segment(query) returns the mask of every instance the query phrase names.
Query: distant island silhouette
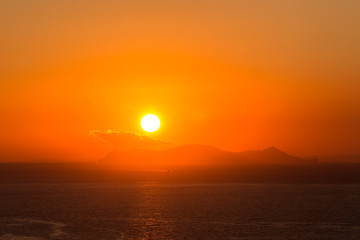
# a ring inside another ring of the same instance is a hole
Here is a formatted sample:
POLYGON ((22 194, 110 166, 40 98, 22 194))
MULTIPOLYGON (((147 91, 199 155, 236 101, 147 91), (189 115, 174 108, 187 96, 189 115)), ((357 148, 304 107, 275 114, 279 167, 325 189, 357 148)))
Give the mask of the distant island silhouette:
POLYGON ((110 152, 103 158, 99 160, 99 162, 106 163, 115 163, 127 165, 140 165, 144 166, 157 165, 177 166, 181 165, 216 166, 227 166, 247 164, 313 164, 319 162, 315 159, 310 159, 312 160, 292 156, 274 147, 270 147, 263 150, 252 150, 241 152, 231 152, 219 149, 215 147, 204 145, 188 144, 161 151, 141 149, 134 149, 127 151, 114 150, 110 152))

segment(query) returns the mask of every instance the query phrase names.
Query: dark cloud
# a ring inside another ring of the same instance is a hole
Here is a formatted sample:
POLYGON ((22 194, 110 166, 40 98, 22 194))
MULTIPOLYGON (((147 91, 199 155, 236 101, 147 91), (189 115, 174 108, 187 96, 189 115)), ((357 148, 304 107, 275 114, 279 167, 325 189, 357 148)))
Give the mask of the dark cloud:
POLYGON ((172 144, 171 142, 158 139, 152 137, 137 133, 125 131, 117 131, 109 130, 105 131, 99 130, 93 130, 89 132, 89 135, 99 140, 108 142, 112 144, 114 148, 124 149, 135 148, 157 148, 167 146, 172 144))

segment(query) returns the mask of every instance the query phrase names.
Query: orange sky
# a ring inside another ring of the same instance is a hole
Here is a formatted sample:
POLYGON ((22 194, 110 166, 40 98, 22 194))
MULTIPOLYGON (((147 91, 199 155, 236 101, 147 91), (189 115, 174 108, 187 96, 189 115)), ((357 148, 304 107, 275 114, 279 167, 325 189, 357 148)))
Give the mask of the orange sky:
POLYGON ((30 159, 95 158, 105 155, 109 146, 93 139, 88 133, 93 130, 104 130, 142 132, 139 123, 142 116, 148 113, 158 114, 162 121, 162 127, 151 136, 178 144, 196 143, 212 145, 226 150, 237 151, 266 148, 273 145, 289 153, 300 156, 342 154, 360 154, 360 14, 360 1, 352 0, 279 0, 239 1, 234 0, 194 1, 137 0, 131 1, 106 0, 102 1, 84 0, 46 1, 13 0, 0 2, 0 73, 1 138, 0 143, 0 156, 2 160, 30 159))

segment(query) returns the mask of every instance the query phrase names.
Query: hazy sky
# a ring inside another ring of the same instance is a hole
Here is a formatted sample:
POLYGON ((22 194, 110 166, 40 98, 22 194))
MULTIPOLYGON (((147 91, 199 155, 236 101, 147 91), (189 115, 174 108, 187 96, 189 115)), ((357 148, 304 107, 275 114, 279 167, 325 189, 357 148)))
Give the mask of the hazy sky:
POLYGON ((273 145, 289 153, 302 156, 318 154, 360 154, 360 0, 259 0, 255 1, 227 0, 182 1, 121 0, 13 0, 0 2, 0 105, 1 109, 0 128, 0 154, 2 159, 63 158, 82 158, 99 157, 106 153, 107 147, 91 138, 89 131, 98 130, 141 132, 139 121, 145 113, 155 113, 162 119, 162 127, 151 136, 179 144, 193 143, 206 144, 233 151, 265 148, 273 145))

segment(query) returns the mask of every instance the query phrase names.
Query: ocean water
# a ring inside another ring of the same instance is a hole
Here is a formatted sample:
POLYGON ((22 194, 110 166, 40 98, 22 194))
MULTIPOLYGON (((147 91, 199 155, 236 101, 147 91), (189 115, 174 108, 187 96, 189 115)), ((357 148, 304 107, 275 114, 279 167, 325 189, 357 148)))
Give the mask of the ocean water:
POLYGON ((0 184, 0 240, 45 240, 49 239, 84 240, 157 239, 209 239, 276 240, 315 240, 319 239, 336 240, 360 240, 360 185, 270 184, 233 184, 229 183, 189 184, 161 184, 153 182, 135 183, 78 183, 0 184))

